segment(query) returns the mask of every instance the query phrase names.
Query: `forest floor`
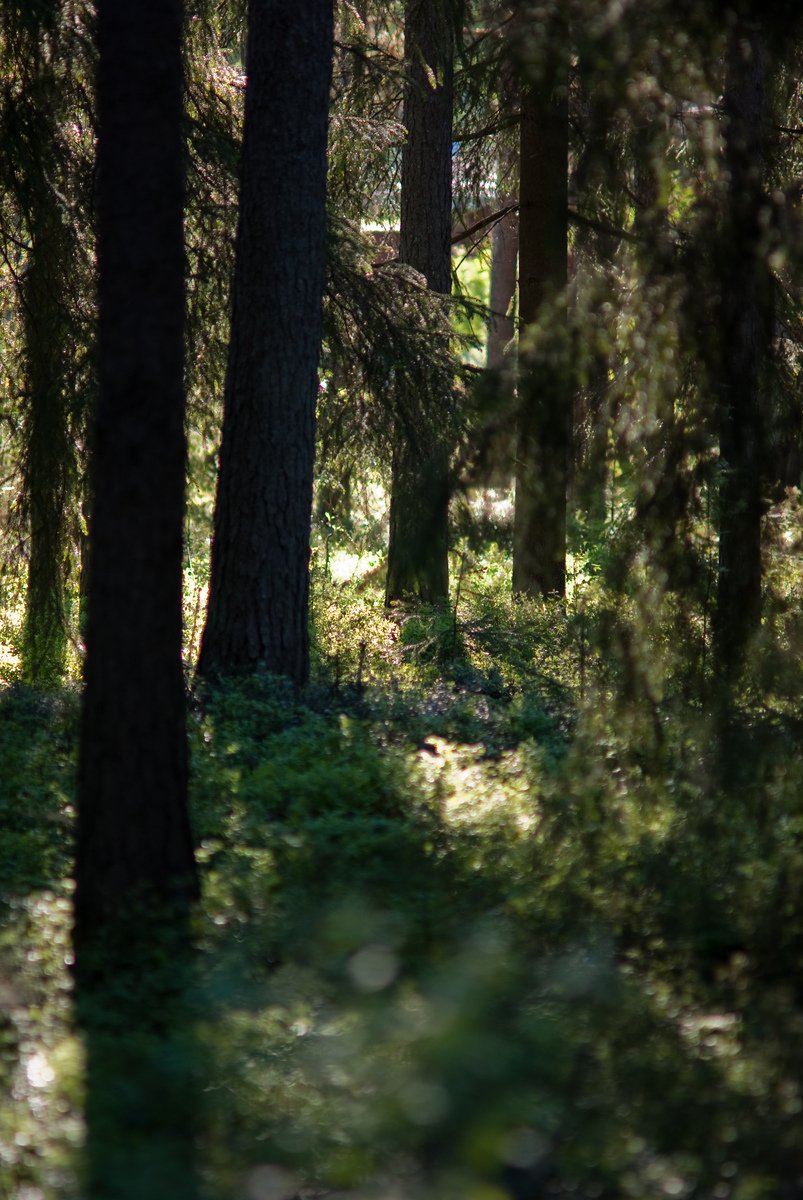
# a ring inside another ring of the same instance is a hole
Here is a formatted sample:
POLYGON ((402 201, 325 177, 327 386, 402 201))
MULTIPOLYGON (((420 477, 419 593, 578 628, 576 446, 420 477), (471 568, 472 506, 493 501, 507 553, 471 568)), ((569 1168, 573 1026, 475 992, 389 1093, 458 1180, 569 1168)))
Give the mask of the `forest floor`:
MULTIPOLYGON (((690 636, 612 617, 599 606, 515 603, 505 599, 491 568, 465 578, 456 610, 385 614, 371 589, 329 579, 315 592, 315 680, 301 700, 268 676, 192 699, 192 813, 203 880, 189 999, 191 1035, 183 1044, 198 1083, 197 1149, 202 1195, 267 1200, 337 1191, 368 1197, 696 1197, 749 1200, 803 1196, 803 745, 790 682, 784 697, 748 690, 725 706, 705 700, 690 636)), ((72 1012, 70 938, 71 852, 78 701, 76 685, 43 695, 10 680, 0 693, 0 1191, 9 1200, 79 1198, 86 1082, 83 1043, 72 1012)))

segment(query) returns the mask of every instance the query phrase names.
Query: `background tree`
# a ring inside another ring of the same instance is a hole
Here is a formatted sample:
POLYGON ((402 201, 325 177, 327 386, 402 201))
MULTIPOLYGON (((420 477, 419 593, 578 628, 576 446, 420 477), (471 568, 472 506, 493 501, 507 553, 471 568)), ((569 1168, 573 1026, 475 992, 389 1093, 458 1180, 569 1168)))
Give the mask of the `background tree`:
POLYGON ((758 22, 734 21, 728 39, 725 93, 723 98, 725 195, 720 263, 722 274, 719 321, 721 353, 719 400, 720 436, 719 500, 719 558, 716 618, 717 656, 720 666, 730 672, 741 659, 750 636, 756 632, 761 618, 761 527, 763 511, 763 449, 766 444, 761 395, 765 380, 771 330, 771 295, 765 230, 762 226, 762 212, 767 210, 765 196, 769 116, 766 41, 758 22))
MULTIPOLYGON (((502 366, 514 334, 514 319, 511 311, 516 285, 516 270, 518 246, 518 210, 511 210, 494 225, 492 235, 492 252, 490 268, 490 292, 489 303, 490 313, 486 361, 489 368, 497 369, 502 366)), ((510 192, 506 191, 499 199, 509 202, 510 192)))
POLYGON ((568 165, 569 133, 567 68, 561 45, 565 34, 559 20, 553 26, 541 77, 523 87, 520 138, 519 245, 519 320, 520 324, 518 436, 512 590, 531 595, 564 594, 569 453, 572 413, 572 403, 568 371, 566 313, 568 274, 568 165))
POLYGON ((205 677, 266 668, 303 685, 309 666, 308 624, 309 566, 315 407, 325 264, 326 138, 333 24, 331 0, 319 0, 302 14, 292 14, 284 3, 253 1, 249 6, 242 169, 231 325, 208 609, 198 668, 205 677))
POLYGON ((17 351, 17 367, 8 372, 21 409, 20 482, 17 521, 27 547, 27 580, 23 648, 24 674, 30 683, 47 686, 60 678, 65 671, 68 636, 76 630, 68 612, 75 576, 83 433, 90 384, 88 366, 90 269, 85 230, 91 222, 87 197, 92 126, 86 87, 89 71, 83 7, 78 5, 68 13, 62 0, 48 0, 25 6, 9 6, 0 18, 0 32, 8 80, 0 106, 0 174, 5 195, 0 210, 0 235, 6 267, 10 270, 19 317, 18 336, 4 336, 7 370, 17 351))
MULTIPOLYGON (((399 260, 421 273, 432 291, 447 296, 451 289, 453 68, 454 27, 445 3, 410 0, 405 6, 405 59, 404 124, 406 135, 402 156, 399 260)), ((432 604, 448 597, 448 558, 449 442, 445 441, 438 416, 421 406, 396 425, 392 471, 386 600, 388 604, 412 594, 432 604)))

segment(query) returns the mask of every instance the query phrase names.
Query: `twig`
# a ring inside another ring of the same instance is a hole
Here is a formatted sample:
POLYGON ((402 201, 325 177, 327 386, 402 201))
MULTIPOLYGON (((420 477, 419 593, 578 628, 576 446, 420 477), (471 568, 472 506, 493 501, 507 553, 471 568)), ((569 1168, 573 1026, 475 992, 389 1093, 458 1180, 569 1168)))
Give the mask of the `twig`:
POLYGON ((356 691, 361 694, 364 688, 363 679, 363 673, 367 649, 367 642, 363 639, 359 645, 359 653, 358 668, 356 682, 356 691))
POLYGON ((518 210, 519 206, 517 202, 506 205, 486 216, 467 228, 458 231, 452 235, 450 242, 454 245, 467 240, 479 231, 496 224, 511 212, 518 210))
POLYGON ((461 144, 483 138, 519 124, 521 120, 521 112, 516 112, 511 114, 470 133, 463 133, 459 131, 454 135, 454 142, 461 144))
POLYGON ((604 235, 613 237, 637 244, 645 240, 633 233, 607 224, 581 214, 569 207, 568 218, 570 223, 583 228, 587 228, 604 235))

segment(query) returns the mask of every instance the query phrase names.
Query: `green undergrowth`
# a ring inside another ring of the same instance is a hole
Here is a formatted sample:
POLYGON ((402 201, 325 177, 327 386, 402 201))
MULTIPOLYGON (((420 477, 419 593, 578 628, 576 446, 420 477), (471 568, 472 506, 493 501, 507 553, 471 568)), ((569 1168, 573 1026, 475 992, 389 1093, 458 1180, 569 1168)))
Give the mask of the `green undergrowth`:
MULTIPOLYGON (((299 1192, 499 1200, 558 1195, 581 1198, 678 1196, 752 1200, 796 1195, 803 1142, 803 761, 801 729, 788 698, 751 688, 728 704, 705 697, 698 666, 683 659, 671 606, 652 610, 636 592, 608 609, 592 578, 565 604, 509 601, 491 559, 466 576, 455 608, 385 612, 370 587, 318 581, 314 679, 304 696, 263 675, 192 696, 192 813, 205 895, 196 920, 194 977, 186 999, 191 1018, 174 1060, 195 1073, 201 1195, 281 1200, 299 1192)), ((81 1197, 81 1097, 89 1086, 69 1001, 69 840, 74 781, 76 703, 69 694, 42 697, 16 685, 2 694, 0 729, 0 881, 5 917, 0 953, 0 1071, 7 1096, 0 1117, 0 1194, 21 1200, 81 1197)), ((107 1013, 124 1074, 136 1061, 107 1013)))
POLYGON ((80 1116, 80 1049, 70 1029, 70 865, 77 699, 72 692, 44 695, 17 683, 0 691, 0 1098, 0 1195, 16 1198, 71 1195, 75 1185, 75 1162, 82 1135, 80 1116))

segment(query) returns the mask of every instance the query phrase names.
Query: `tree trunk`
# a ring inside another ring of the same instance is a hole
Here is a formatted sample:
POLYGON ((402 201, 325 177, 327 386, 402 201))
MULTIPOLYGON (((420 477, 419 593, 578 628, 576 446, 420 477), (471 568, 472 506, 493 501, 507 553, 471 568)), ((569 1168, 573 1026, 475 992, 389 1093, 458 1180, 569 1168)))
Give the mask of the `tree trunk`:
POLYGON ((326 249, 326 143, 333 37, 332 0, 314 0, 298 10, 280 0, 250 0, 240 208, 233 287, 233 300, 208 609, 198 668, 204 677, 250 672, 263 668, 304 685, 309 669, 308 595, 315 415, 326 249))
POLYGON ((609 354, 601 351, 590 356, 584 390, 575 397, 573 421, 571 478, 569 487, 571 503, 585 521, 601 526, 607 515, 607 491, 610 474, 608 440, 610 421, 607 399, 609 388, 609 354))
MULTIPOLYGON (((515 319, 510 310, 516 287, 518 244, 518 213, 512 211, 494 225, 492 233, 488 335, 486 351, 486 367, 491 371, 501 371, 507 359, 512 358, 511 347, 515 333, 515 319)), ((473 483, 485 487, 509 487, 515 461, 516 427, 515 414, 509 410, 501 388, 496 407, 489 412, 487 425, 480 435, 481 456, 475 465, 473 483)), ((506 201, 503 197, 499 197, 500 205, 506 201)))
POLYGON ((182 230, 183 182, 181 0, 101 0, 98 10, 99 399, 95 425, 86 680, 80 748, 75 914, 76 968, 80 975, 97 934, 130 915, 138 900, 159 905, 194 897, 197 887, 187 809, 187 757, 182 660, 182 543, 185 467, 183 360, 184 267, 182 230))
POLYGON ((75 499, 75 450, 69 425, 64 371, 69 352, 66 330, 65 291, 70 250, 56 204, 43 177, 34 183, 30 220, 31 253, 23 284, 24 326, 28 392, 24 422, 24 501, 28 512, 30 545, 23 651, 24 676, 34 686, 46 686, 62 678, 66 666, 67 624, 65 596, 69 553, 67 535, 68 504, 75 499))
POLYGON ((488 338, 486 354, 486 366, 491 369, 501 368, 505 358, 505 353, 514 336, 514 319, 510 309, 515 291, 518 248, 518 213, 514 211, 509 213, 494 225, 492 236, 492 248, 491 257, 488 338))
POLYGON ((766 150, 766 54, 763 36, 756 23, 737 22, 729 38, 726 88, 724 93, 726 202, 721 249, 721 369, 719 395, 720 447, 719 518, 719 563, 715 627, 716 656, 720 670, 730 675, 738 666, 751 637, 759 627, 761 615, 761 474, 764 433, 761 417, 761 383, 769 345, 770 282, 762 245, 761 219, 766 150))
MULTIPOLYGON (((407 0, 405 7, 405 61, 404 124, 408 135, 402 153, 400 238, 399 259, 424 275, 431 290, 446 295, 451 291, 451 223, 453 87, 453 33, 445 3, 440 0, 407 0)), ((434 604, 448 598, 448 564, 449 444, 421 405, 408 423, 397 422, 393 454, 386 604, 413 595, 434 604)))
MULTIPOLYGON (((610 471, 609 438, 615 419, 611 404, 610 368, 612 347, 615 340, 610 318, 605 313, 616 309, 612 280, 616 275, 615 263, 621 240, 614 230, 608 232, 597 222, 607 198, 611 212, 624 208, 622 164, 616 159, 611 142, 612 132, 617 128, 616 103, 598 76, 598 66, 593 54, 580 54, 576 68, 576 94, 574 103, 581 130, 573 164, 573 186, 579 215, 590 218, 589 224, 580 223, 575 227, 573 251, 578 263, 578 290, 582 295, 590 285, 594 294, 593 310, 584 314, 580 348, 584 368, 581 385, 574 388, 570 509, 575 509, 582 525, 600 528, 607 518, 610 471)), ((614 227, 622 219, 614 215, 611 223, 614 227)))
POLYGON ((518 441, 514 527, 513 592, 530 595, 565 594, 566 515, 572 409, 567 364, 566 329, 566 292, 568 273, 568 97, 565 67, 526 89, 522 101, 520 159, 519 274, 520 363, 518 441))
MULTIPOLYGON (((0 188, 6 194, 27 248, 17 293, 21 314, 23 362, 25 375, 21 462, 22 485, 19 506, 27 524, 29 546, 23 650, 23 677, 34 686, 50 686, 64 674, 67 642, 66 585, 69 573, 68 508, 76 501, 77 461, 73 424, 75 315, 70 308, 70 286, 74 265, 75 231, 62 189, 72 166, 60 135, 65 111, 70 111, 73 57, 77 53, 60 21, 60 5, 11 6, 2 19, 9 52, 8 83, 2 110, 4 152, 0 158, 0 188)), ((11 261, 20 249, 7 245, 11 261)))
MULTIPOLYGON (((512 306, 516 290, 519 234, 519 215, 517 207, 495 224, 492 231, 488 336, 486 351, 486 366, 492 370, 501 368, 516 332, 512 306)), ((496 195, 498 208, 518 201, 519 163, 515 147, 504 142, 497 154, 496 171, 496 195)), ((521 90, 517 70, 512 61, 501 59, 498 84, 498 101, 500 112, 510 120, 515 120, 521 106, 521 90)), ((514 457, 510 454, 510 467, 514 457)))

